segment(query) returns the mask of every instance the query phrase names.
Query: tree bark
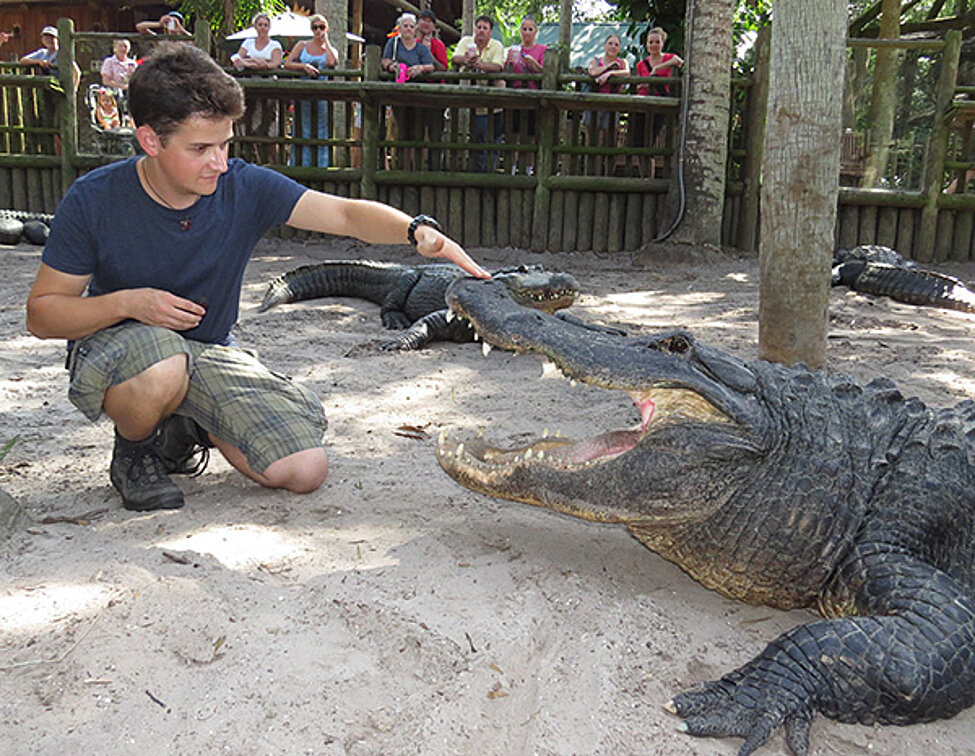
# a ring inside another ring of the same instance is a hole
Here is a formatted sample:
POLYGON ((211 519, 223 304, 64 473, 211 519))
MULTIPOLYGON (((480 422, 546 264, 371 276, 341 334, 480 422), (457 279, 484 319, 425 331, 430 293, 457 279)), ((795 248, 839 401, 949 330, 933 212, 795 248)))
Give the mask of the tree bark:
POLYGON ((829 282, 837 207, 842 105, 842 94, 830 72, 841 71, 844 65, 847 3, 843 0, 823 0, 818 4, 803 0, 778 0, 772 32, 769 105, 761 202, 759 343, 761 358, 788 364, 804 362, 811 367, 820 367, 825 360, 829 282))
MULTIPOLYGON (((900 50, 888 48, 879 48, 876 53, 876 59, 872 97, 868 120, 870 127, 869 147, 864 176, 864 186, 879 186, 885 174, 893 131, 896 103, 897 74, 900 62, 900 50)), ((900 26, 900 0, 884 0, 880 24, 879 39, 894 39, 899 36, 900 26)))
POLYGON ((687 62, 684 86, 689 87, 688 116, 684 125, 686 141, 684 175, 687 195, 684 218, 674 237, 677 242, 720 245, 725 188, 729 114, 734 0, 698 0, 687 4, 689 36, 687 47, 687 62))

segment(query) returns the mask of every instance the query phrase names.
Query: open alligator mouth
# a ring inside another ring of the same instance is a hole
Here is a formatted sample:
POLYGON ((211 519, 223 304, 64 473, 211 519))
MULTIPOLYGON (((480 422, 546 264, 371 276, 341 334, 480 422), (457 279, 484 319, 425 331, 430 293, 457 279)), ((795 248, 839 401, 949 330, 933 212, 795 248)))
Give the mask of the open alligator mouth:
MULTIPOLYGON (((668 424, 691 422, 714 423, 733 423, 731 419, 696 392, 687 389, 662 387, 643 391, 630 390, 626 392, 632 399, 640 415, 640 421, 635 427, 607 431, 586 439, 576 440, 550 435, 546 428, 539 439, 527 445, 506 449, 491 446, 480 436, 464 439, 452 436, 445 429, 438 439, 437 453, 441 466, 449 473, 464 468, 467 476, 477 473, 488 476, 519 466, 531 465, 563 470, 581 469, 607 463, 634 449, 644 438, 668 424)), ((577 378, 567 377, 572 383, 577 378)), ((583 377, 582 382, 590 383, 583 377)))

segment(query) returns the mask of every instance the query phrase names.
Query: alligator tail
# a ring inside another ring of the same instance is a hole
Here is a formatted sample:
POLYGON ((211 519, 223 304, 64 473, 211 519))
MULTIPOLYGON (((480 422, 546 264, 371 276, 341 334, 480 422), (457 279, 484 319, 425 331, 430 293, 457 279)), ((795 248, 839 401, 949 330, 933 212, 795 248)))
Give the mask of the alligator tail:
POLYGON ((279 304, 329 296, 341 296, 361 298, 382 305, 383 299, 405 267, 397 264, 366 261, 326 261, 320 263, 302 266, 292 270, 271 281, 258 311, 263 312, 279 304))
POLYGON ((915 305, 931 306, 968 312, 975 312, 975 293, 959 279, 932 271, 914 268, 906 268, 872 263, 866 265, 861 273, 856 278, 851 288, 870 294, 887 296, 895 300, 915 305))

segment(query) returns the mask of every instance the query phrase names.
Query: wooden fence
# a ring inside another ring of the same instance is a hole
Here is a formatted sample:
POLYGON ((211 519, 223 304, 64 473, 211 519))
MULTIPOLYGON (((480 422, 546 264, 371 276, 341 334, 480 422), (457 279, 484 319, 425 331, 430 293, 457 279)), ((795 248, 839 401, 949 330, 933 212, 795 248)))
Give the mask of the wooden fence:
MULTIPOLYGON (((421 83, 397 83, 379 69, 379 48, 367 48, 362 69, 329 71, 328 80, 304 80, 289 72, 239 77, 248 102, 248 115, 237 129, 231 153, 268 164, 309 186, 343 196, 377 198, 411 213, 426 212, 439 217, 448 232, 466 246, 510 246, 556 251, 588 250, 607 252, 638 249, 675 221, 680 78, 648 80, 633 76, 623 80, 625 91, 648 82, 671 87, 666 95, 599 94, 581 90, 589 76, 561 70, 556 54, 547 54, 542 75, 479 75, 440 72, 421 83), (433 118, 430 134, 416 131, 424 116, 433 118), (538 90, 513 84, 537 81, 538 90), (612 127, 600 132, 600 119, 607 119, 612 127)), ((84 92, 97 75, 92 64, 110 53, 113 34, 74 33, 70 20, 59 21, 64 61, 80 59, 86 72, 77 97, 63 97, 65 81, 0 72, 0 97, 8 117, 0 135, 0 206, 51 212, 65 189, 78 174, 119 157, 97 147, 87 115, 84 92)), ((975 200, 974 196, 941 192, 951 174, 965 176, 975 162, 961 160, 968 143, 948 155, 949 134, 958 122, 970 130, 975 113, 962 103, 951 107, 960 41, 950 35, 948 43, 925 43, 942 54, 942 100, 925 166, 926 186, 914 192, 841 188, 837 244, 886 243, 917 259, 970 259, 975 200)), ((734 80, 728 184, 721 237, 727 245, 755 248, 758 225, 758 189, 764 104, 761 67, 750 78, 734 80)), ((284 228, 282 235, 301 234, 284 228)))

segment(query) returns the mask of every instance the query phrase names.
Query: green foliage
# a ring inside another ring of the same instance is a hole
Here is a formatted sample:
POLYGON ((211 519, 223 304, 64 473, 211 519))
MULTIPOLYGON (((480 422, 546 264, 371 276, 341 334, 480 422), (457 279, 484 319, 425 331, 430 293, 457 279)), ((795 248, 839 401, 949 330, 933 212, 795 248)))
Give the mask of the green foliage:
POLYGON ((19 439, 19 434, 5 443, 0 450, 0 461, 1 463, 11 449, 19 439))
POLYGON ((232 5, 234 12, 233 18, 225 19, 225 5, 224 0, 182 0, 179 10, 186 16, 194 19, 205 18, 208 22, 212 31, 217 35, 231 33, 249 26, 251 19, 256 12, 263 11, 273 16, 286 10, 287 6, 284 0, 236 0, 232 5))

